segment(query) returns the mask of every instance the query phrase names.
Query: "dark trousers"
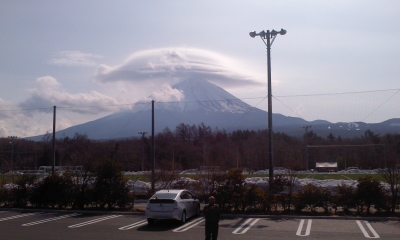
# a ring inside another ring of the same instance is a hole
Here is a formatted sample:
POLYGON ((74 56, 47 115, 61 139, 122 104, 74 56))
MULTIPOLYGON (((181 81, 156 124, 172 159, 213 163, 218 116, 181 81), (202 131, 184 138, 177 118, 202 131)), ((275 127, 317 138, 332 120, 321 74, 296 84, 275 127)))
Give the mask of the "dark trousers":
POLYGON ((205 232, 205 236, 206 236, 205 240, 217 240, 219 227, 218 224, 218 222, 214 223, 206 223, 205 232))

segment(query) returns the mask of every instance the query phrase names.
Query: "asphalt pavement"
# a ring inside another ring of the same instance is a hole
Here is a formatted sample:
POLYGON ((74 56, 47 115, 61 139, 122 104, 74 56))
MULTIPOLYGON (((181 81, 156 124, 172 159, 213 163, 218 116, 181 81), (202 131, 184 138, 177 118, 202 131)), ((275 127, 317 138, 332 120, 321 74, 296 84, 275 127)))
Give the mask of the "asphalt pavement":
MULTIPOLYGON (((204 239, 204 220, 202 216, 191 219, 184 225, 176 221, 164 220, 156 221, 154 225, 148 225, 143 213, 115 212, 63 211, 20 211, 15 210, 0 210, 0 233, 1 239, 31 239, 35 240, 58 239, 94 239, 98 240, 107 239, 189 239, 193 240, 204 239)), ((270 217, 263 215, 223 215, 220 224, 219 239, 227 239, 231 240, 240 239, 293 239, 297 238, 304 239, 362 239, 369 238, 398 239, 400 235, 400 222, 398 218, 382 218, 378 219, 366 218, 349 218, 345 219, 332 217, 328 218, 293 216, 270 217)))

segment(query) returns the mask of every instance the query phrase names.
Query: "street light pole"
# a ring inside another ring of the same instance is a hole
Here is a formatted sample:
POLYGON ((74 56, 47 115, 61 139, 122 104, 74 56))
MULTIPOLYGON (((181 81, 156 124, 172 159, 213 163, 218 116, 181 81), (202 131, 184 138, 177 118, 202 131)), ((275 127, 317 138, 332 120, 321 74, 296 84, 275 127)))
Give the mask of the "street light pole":
POLYGON ((273 42, 278 34, 285 35, 287 31, 281 28, 281 31, 271 30, 273 31, 267 30, 267 32, 263 31, 258 33, 254 32, 250 32, 249 35, 253 38, 256 36, 260 36, 264 43, 267 47, 268 72, 268 135, 269 139, 268 143, 269 151, 269 184, 271 189, 273 182, 274 175, 273 156, 273 138, 272 115, 272 96, 271 63, 271 59, 270 52, 271 46, 273 42), (264 39, 268 39, 266 43, 264 39))

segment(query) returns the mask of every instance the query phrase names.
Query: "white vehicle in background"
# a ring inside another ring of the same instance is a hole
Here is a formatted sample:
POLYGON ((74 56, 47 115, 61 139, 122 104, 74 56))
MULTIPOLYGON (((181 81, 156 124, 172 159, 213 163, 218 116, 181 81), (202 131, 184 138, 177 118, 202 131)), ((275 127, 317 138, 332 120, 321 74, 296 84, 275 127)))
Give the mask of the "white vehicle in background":
POLYGON ((187 190, 159 190, 148 200, 146 208, 145 215, 149 224, 153 224, 156 219, 173 219, 181 221, 183 224, 189 218, 200 214, 200 203, 198 199, 191 193, 187 190))

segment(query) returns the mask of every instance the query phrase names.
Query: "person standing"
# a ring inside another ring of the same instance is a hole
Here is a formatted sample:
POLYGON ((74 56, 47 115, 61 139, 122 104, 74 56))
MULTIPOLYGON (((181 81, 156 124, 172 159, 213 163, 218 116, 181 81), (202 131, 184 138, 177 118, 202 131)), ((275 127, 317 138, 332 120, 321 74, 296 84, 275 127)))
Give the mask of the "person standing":
POLYGON ((209 196, 209 204, 204 207, 205 225, 205 240, 217 240, 219 227, 220 214, 220 210, 218 206, 215 204, 216 200, 213 196, 209 196))

